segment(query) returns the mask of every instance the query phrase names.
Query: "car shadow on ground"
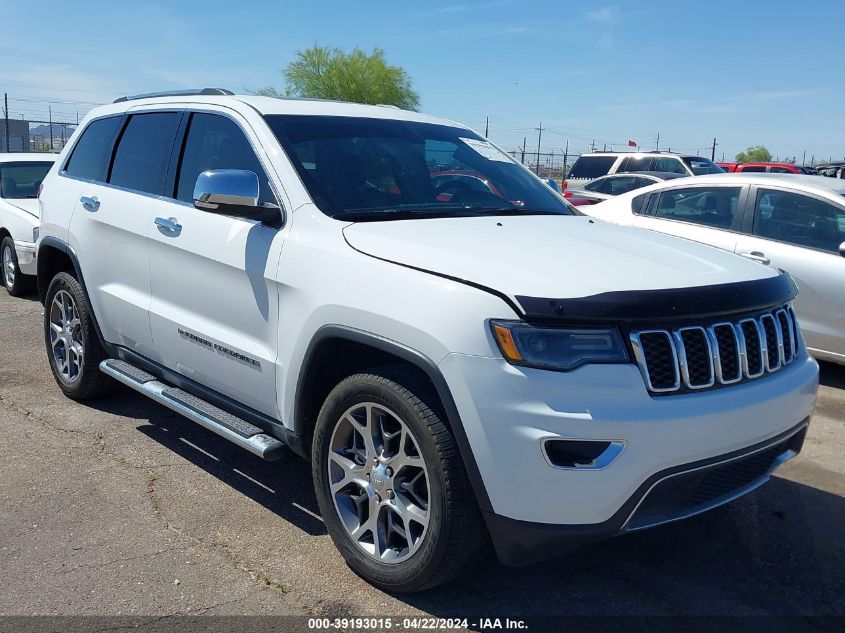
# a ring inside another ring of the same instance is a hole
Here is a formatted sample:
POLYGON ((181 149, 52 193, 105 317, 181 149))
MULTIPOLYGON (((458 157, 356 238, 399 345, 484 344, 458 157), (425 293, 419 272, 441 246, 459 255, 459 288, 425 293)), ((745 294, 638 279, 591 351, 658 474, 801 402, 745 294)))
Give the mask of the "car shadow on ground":
MULTIPOLYGON (((544 562, 519 569, 501 566, 489 547, 467 574, 446 585, 419 594, 394 596, 408 605, 442 617, 485 615, 505 617, 684 614, 698 615, 812 614, 845 615, 845 544, 840 527, 845 524, 845 498, 776 476, 767 485, 730 505, 684 521, 564 552, 544 562)), ((95 402, 97 409, 147 422, 137 430, 311 535, 325 534, 313 490, 309 464, 290 453, 277 463, 266 463, 189 421, 128 391, 95 402)), ((837 378, 840 368, 824 372, 837 378)))
POLYGON ((138 427, 140 432, 263 506, 283 519, 312 535, 326 534, 324 525, 320 519, 309 464, 291 452, 287 450, 278 462, 266 462, 179 415, 125 388, 121 388, 116 395, 87 403, 101 411, 149 422, 138 427))

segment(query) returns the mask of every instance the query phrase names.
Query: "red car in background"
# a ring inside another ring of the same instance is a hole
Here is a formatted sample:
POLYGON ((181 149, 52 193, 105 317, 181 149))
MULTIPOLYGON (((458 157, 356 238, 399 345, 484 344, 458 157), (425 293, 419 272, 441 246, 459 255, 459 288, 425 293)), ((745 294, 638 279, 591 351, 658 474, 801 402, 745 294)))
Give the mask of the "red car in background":
POLYGON ((726 171, 731 173, 740 172, 756 172, 779 173, 808 174, 816 173, 814 171, 791 163, 766 162, 744 163, 727 163, 724 162, 716 164, 726 171))

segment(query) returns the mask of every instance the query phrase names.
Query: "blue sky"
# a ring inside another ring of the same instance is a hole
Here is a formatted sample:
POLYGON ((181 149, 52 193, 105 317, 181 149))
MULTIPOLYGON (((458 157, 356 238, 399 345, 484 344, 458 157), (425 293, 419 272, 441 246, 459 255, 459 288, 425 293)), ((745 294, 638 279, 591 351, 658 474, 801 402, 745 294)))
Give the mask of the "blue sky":
POLYGON ((389 62, 407 69, 422 98, 422 110, 464 122, 484 133, 485 116, 490 118, 490 138, 511 150, 527 136, 529 150, 536 149, 538 123, 543 121, 543 151, 561 151, 567 139, 576 152, 591 144, 619 147, 630 138, 652 149, 659 131, 661 149, 708 152, 714 136, 718 138, 717 157, 729 157, 750 144, 765 144, 775 155, 844 158, 842 29, 845 24, 845 3, 741 0, 615 2, 512 0, 421 2, 371 1, 179 2, 84 2, 66 3, 0 0, 3 36, 0 40, 0 92, 9 92, 11 114, 46 117, 49 100, 57 117, 75 118, 76 114, 122 94, 186 87, 219 86, 239 91, 282 84, 280 72, 297 50, 317 43, 344 48, 384 48, 389 62))

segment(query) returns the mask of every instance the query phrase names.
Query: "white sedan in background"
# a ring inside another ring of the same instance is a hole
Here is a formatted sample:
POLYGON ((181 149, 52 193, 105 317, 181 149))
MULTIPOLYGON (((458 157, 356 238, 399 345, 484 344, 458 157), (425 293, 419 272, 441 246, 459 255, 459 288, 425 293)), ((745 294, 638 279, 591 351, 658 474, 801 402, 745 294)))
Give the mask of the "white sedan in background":
POLYGON ((582 212, 609 222, 649 229, 720 247, 761 263, 786 270, 793 276, 800 290, 795 305, 808 348, 817 358, 845 364, 845 181, 813 176, 752 173, 748 174, 719 174, 677 179, 633 191, 595 205, 579 207, 582 212))
POLYGON ((38 190, 45 176, 54 163, 57 157, 51 154, 27 153, 1 153, 0 158, 0 260, 2 264, 0 279, 8 292, 15 296, 27 294, 35 289, 36 270, 35 249, 36 232, 40 224, 38 190))

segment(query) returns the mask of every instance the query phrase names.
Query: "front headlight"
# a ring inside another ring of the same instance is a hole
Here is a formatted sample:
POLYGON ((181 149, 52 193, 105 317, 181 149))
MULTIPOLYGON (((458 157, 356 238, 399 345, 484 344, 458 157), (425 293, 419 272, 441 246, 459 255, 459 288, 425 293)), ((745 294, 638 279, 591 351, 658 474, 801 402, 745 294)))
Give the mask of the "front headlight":
POLYGON ((520 321, 491 321, 492 331, 499 347, 506 360, 513 364, 543 369, 558 370, 570 370, 588 363, 621 363, 630 361, 620 333, 616 328, 577 328, 537 326, 529 325, 520 321))

